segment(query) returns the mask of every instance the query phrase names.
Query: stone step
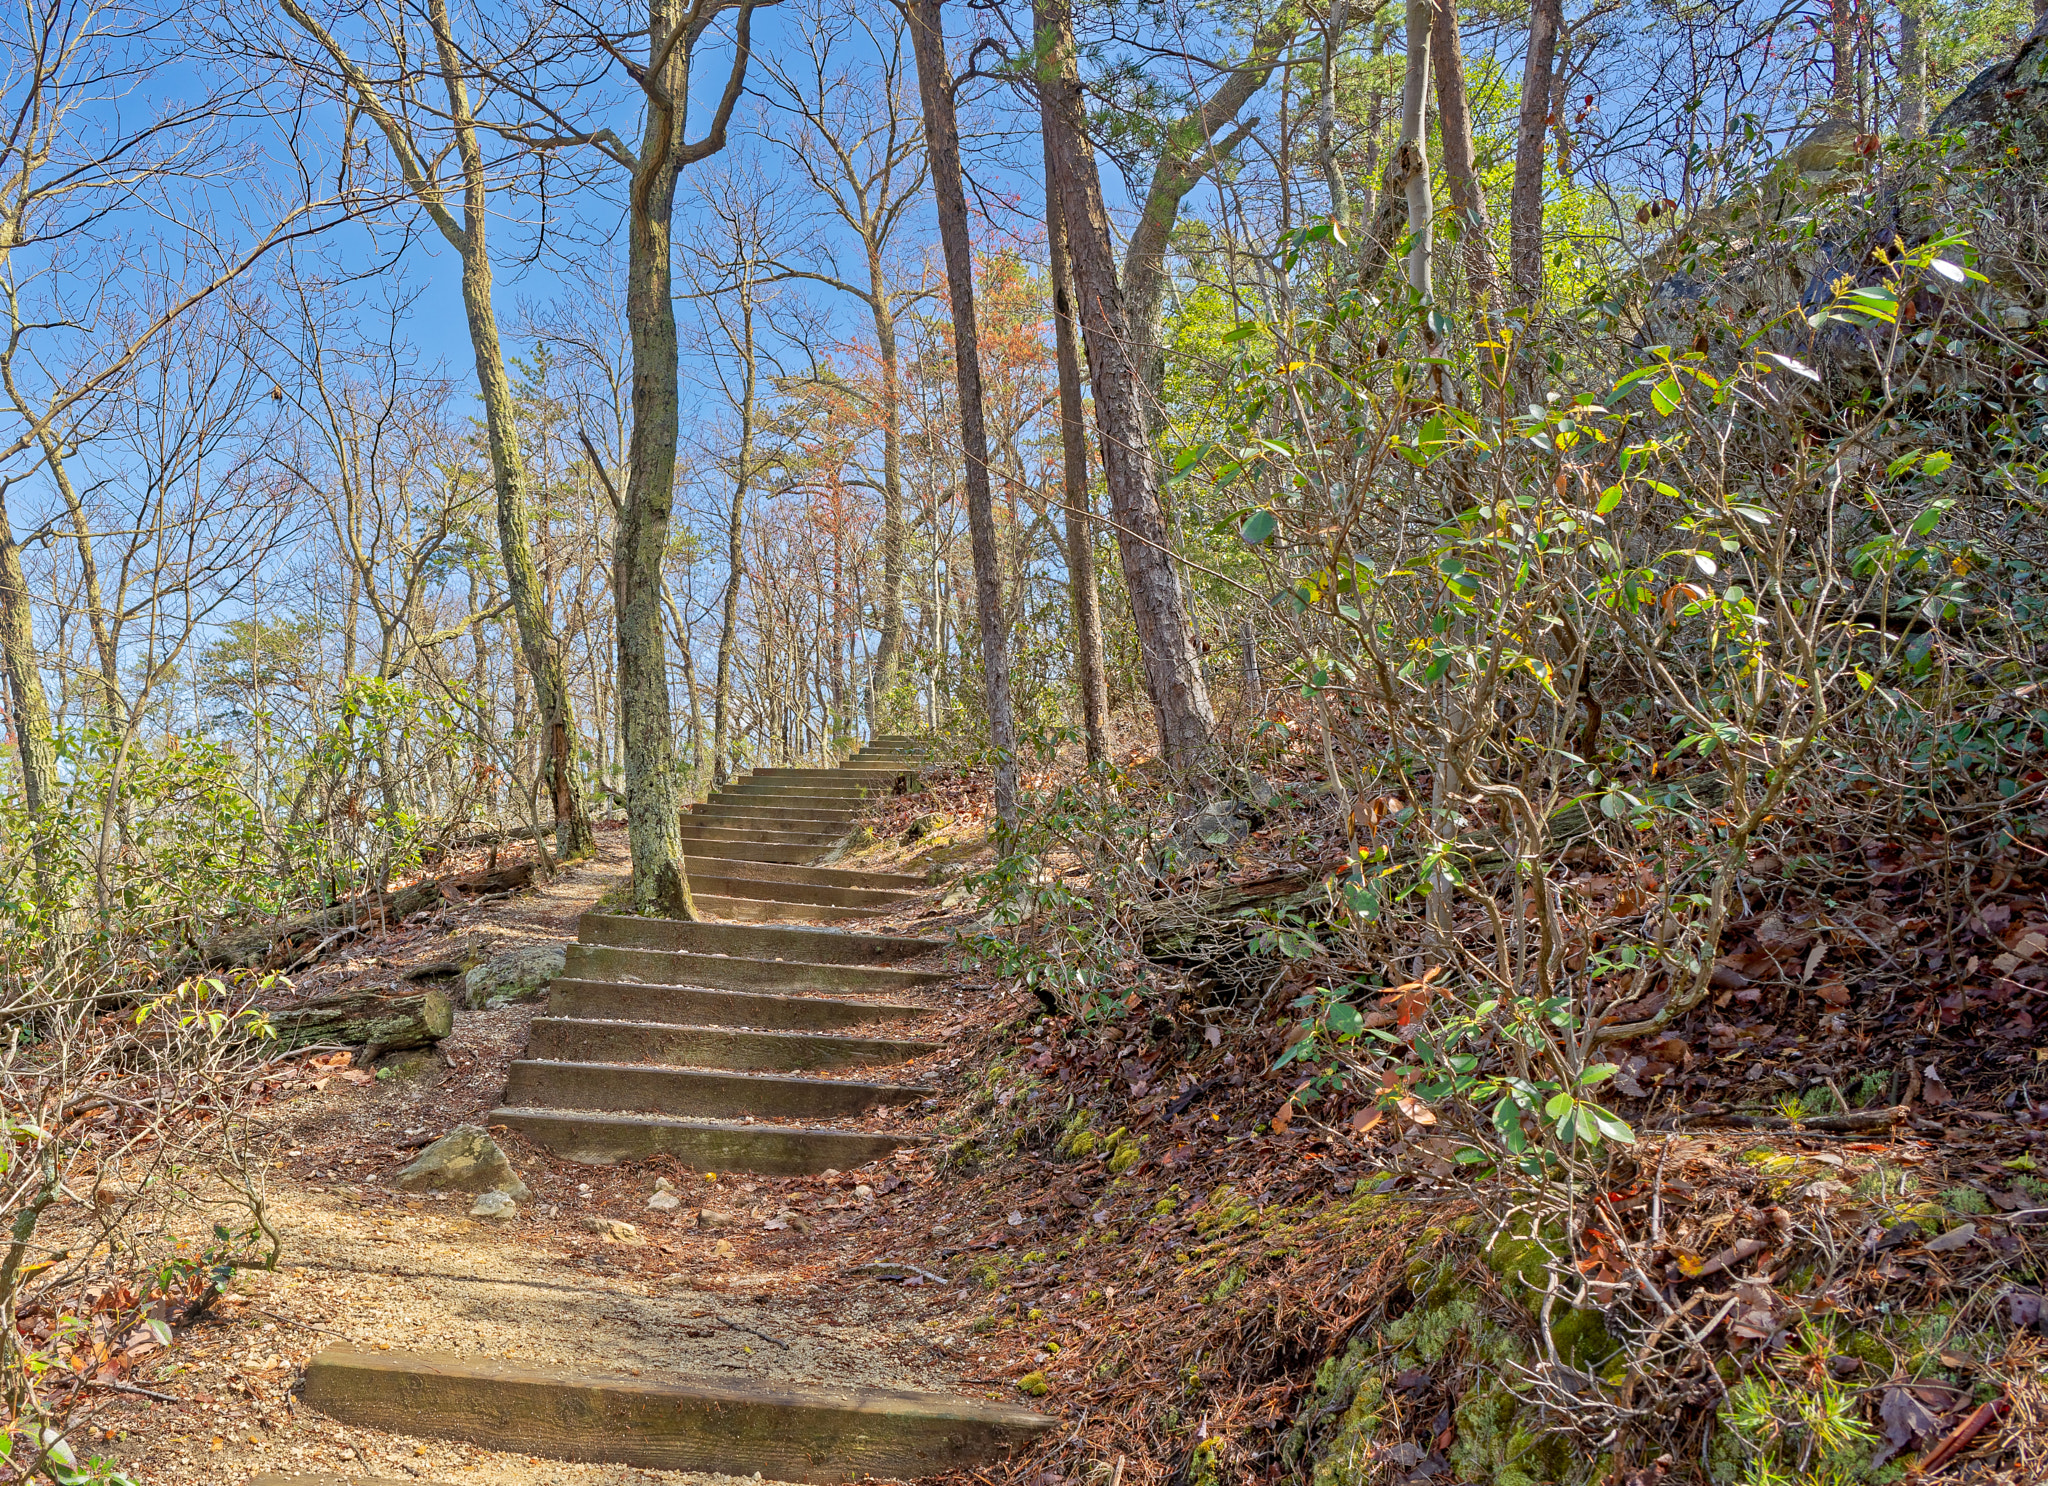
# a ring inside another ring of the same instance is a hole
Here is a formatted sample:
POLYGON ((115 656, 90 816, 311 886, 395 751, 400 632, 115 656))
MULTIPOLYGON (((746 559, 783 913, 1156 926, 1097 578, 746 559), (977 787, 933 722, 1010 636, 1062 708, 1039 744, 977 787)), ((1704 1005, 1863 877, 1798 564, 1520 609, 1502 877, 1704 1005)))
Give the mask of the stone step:
POLYGON ((814 886, 901 892, 911 892, 932 886, 924 876, 862 869, 817 866, 804 864, 759 864, 732 868, 691 866, 690 873, 693 884, 700 877, 742 877, 751 882, 793 883, 814 886))
MULTIPOLYGON (((860 964, 849 965, 577 943, 567 944, 564 976, 585 980, 636 981, 658 986, 777 992, 839 992, 859 994, 899 993, 945 980, 945 973, 860 964)), ((732 932, 768 932, 751 926, 707 926, 732 932)))
POLYGON ((892 794, 894 789, 863 778, 835 779, 809 779, 789 778, 743 779, 719 788, 710 798, 721 801, 737 798, 757 798, 769 796, 781 799, 856 805, 892 794))
POLYGON ((308 1406, 349 1425, 558 1459, 809 1483, 834 1483, 881 1477, 911 1480, 994 1461, 1054 1428, 1057 1421, 1019 1408, 936 1394, 683 1378, 659 1379, 571 1371, 489 1359, 335 1347, 316 1355, 306 1367, 302 1398, 308 1406))
POLYGON ((579 920, 578 937, 580 943, 703 954, 800 961, 810 965, 882 965, 939 951, 947 947, 942 940, 900 935, 865 934, 840 930, 719 925, 586 912, 579 920))
POLYGON ((752 875, 755 869, 744 869, 736 864, 733 874, 725 875, 693 870, 690 878, 693 893, 701 897, 709 893, 731 899, 767 899, 794 906, 814 905, 868 911, 883 911, 917 902, 918 894, 906 890, 852 887, 785 881, 752 875))
POLYGON ((641 1160, 668 1153, 692 1170, 770 1175, 814 1175, 827 1169, 850 1170, 922 1141, 919 1137, 881 1132, 846 1131, 829 1128, 680 1119, 662 1116, 583 1112, 504 1106, 490 1112, 488 1124, 506 1126, 563 1158, 594 1165, 641 1160))
POLYGON ((880 1108, 911 1103, 931 1095, 930 1088, 750 1071, 718 1071, 636 1064, 582 1061, 580 1051, 575 1061, 524 1059, 511 1063, 503 1099, 506 1105, 530 1108, 645 1113, 696 1119, 826 1120, 855 1116, 880 1108))
POLYGON ((767 767, 750 770, 741 777, 742 781, 787 780, 806 782, 848 780, 857 783, 865 783, 873 779, 912 775, 917 772, 915 768, 901 763, 884 760, 869 764, 851 763, 828 769, 793 767, 767 767))
POLYGON ((603 1062, 638 1062, 742 1071, 807 1071, 888 1065, 935 1052, 941 1044, 913 1039, 865 1037, 809 1032, 777 1032, 549 1016, 535 1017, 530 1026, 527 1057, 545 1060, 585 1059, 603 1062))
POLYGON ((698 912, 709 919, 735 923, 857 923, 883 915, 888 909, 877 907, 848 907, 709 894, 699 888, 693 878, 692 897, 698 912))
POLYGON ((549 1016, 657 1023, 671 1026, 748 1028, 794 1031, 835 1031, 896 1023, 932 1015, 932 1008, 905 1003, 800 995, 789 995, 591 980, 562 975, 551 982, 547 1011, 549 1016))

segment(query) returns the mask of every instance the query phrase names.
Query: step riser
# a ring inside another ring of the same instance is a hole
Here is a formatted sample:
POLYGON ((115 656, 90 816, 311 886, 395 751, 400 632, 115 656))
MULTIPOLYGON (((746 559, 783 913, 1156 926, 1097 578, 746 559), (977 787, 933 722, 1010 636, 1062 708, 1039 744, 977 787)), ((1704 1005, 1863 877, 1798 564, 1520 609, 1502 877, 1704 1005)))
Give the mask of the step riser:
POLYGON ((858 1002, 819 997, 765 995, 637 984, 599 982, 563 977, 552 981, 547 1007, 549 1016, 654 1023, 685 1027, 723 1027, 786 1031, 841 1031, 906 1022, 930 1015, 929 1009, 900 1003, 858 1002))
POLYGON ((503 1099, 507 1105, 544 1109, 651 1113, 680 1118, 729 1120, 750 1116, 762 1119, 827 1120, 854 1117, 874 1109, 913 1103, 931 1092, 921 1087, 880 1085, 842 1079, 808 1079, 763 1073, 699 1071, 577 1061, 544 1062, 525 1060, 512 1063, 503 1099))
POLYGON ((846 931, 739 927, 586 912, 579 920, 578 937, 582 944, 729 956, 762 956, 821 965, 883 965, 945 948, 942 941, 895 935, 867 935, 846 931))
POLYGON ((781 846, 826 848, 844 838, 848 833, 842 830, 818 831, 790 831, 686 822, 680 826, 680 837, 684 843, 701 842, 716 844, 744 844, 753 843, 781 846))
POLYGON ((841 784, 755 781, 726 786, 708 798, 721 803, 736 800, 753 800, 769 803, 823 804, 831 808, 858 809, 865 803, 890 796, 894 791, 853 782, 841 784))
POLYGON ((728 899, 771 900, 789 905, 833 907, 860 911, 884 911, 914 903, 917 895, 906 891, 838 887, 743 876, 715 876, 693 872, 690 879, 693 894, 718 896, 728 899))
POLYGON ((699 913, 709 919, 731 923, 754 924, 836 924, 857 925, 882 915, 887 910, 871 907, 844 907, 707 894, 693 883, 693 899, 699 913))
POLYGON ((837 965, 789 961, 762 961, 723 955, 684 953, 577 943, 567 945, 564 976, 587 980, 635 980, 668 987, 691 987, 777 993, 808 992, 879 994, 905 991, 945 980, 944 974, 860 965, 837 965))
POLYGON ((690 867, 692 882, 701 877, 729 877, 761 882, 784 882, 815 886, 897 892, 912 892, 932 886, 927 879, 914 875, 855 869, 793 864, 762 864, 732 869, 690 867))
POLYGON ((823 853, 822 848, 815 846, 792 846, 713 841, 691 842, 685 857, 722 861, 759 862, 788 865, 808 865, 823 853))
POLYGON ((503 1124, 566 1159, 601 1165, 671 1154, 692 1170, 766 1175, 814 1175, 827 1169, 850 1170, 920 1142, 914 1137, 764 1125, 728 1127, 667 1124, 655 1118, 546 1112, 507 1106, 490 1112, 490 1125, 503 1124))
POLYGON ((728 804, 707 802, 692 807, 683 817, 684 821, 699 820, 706 822, 737 820, 750 823, 791 822, 802 828, 849 827, 861 817, 856 809, 832 810, 748 804, 744 803, 728 804))
POLYGON ((526 1055, 532 1059, 646 1063, 709 1068, 741 1072, 801 1072, 891 1065, 933 1052, 940 1044, 912 1040, 662 1026, 658 1024, 583 1020, 543 1016, 532 1021, 526 1055))
POLYGON ((311 1407, 346 1424, 401 1434, 467 1442, 489 1449, 566 1460, 743 1476, 757 1472, 769 1480, 827 1484, 876 1477, 911 1479, 962 1469, 994 1459, 1044 1433, 1056 1422, 1027 1412, 936 1395, 737 1385, 708 1380, 665 1382, 562 1371, 445 1355, 359 1352, 337 1348, 313 1357, 306 1370, 303 1399, 311 1407))

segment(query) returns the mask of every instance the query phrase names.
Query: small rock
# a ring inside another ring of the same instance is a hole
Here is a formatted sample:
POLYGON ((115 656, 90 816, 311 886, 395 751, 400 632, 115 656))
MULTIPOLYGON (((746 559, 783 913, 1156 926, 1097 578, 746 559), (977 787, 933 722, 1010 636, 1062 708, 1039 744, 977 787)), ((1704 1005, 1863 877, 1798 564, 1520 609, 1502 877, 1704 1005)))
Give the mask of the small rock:
POLYGON ((531 1195, 501 1150, 482 1128, 464 1125, 430 1145, 394 1176, 394 1185, 404 1191, 449 1190, 468 1192, 498 1191, 523 1201, 531 1195))
POLYGON ((872 1187, 866 1184, 860 1184, 855 1187, 854 1194, 856 1198, 864 1202, 872 1199, 874 1195, 872 1187))
POLYGON ((738 1218, 731 1212, 706 1208, 698 1211, 697 1218, 698 1227, 706 1229, 722 1229, 734 1227, 738 1218))
POLYGON ((585 1230, 598 1235, 606 1241, 627 1245, 638 1245, 645 1242, 636 1226, 622 1220, 606 1218, 600 1215, 591 1214, 583 1216, 582 1225, 585 1230))
POLYGON ((791 1215, 786 1212, 782 1212, 764 1221, 763 1228, 767 1230, 787 1230, 791 1225, 791 1215))
POLYGON ((650 1211, 669 1212, 680 1208, 682 1200, 671 1191, 657 1190, 648 1198, 646 1206, 650 1211))
POLYGON ((511 1222, 518 1216, 518 1207, 513 1198, 504 1192, 488 1191, 480 1195, 470 1210, 469 1217, 492 1222, 511 1222))
POLYGON ((837 1178, 842 1174, 837 1168, 826 1168, 820 1175, 821 1179, 830 1181, 837 1178))
POLYGON ((657 1177, 655 1184, 655 1191, 665 1193, 676 1191, 673 1184, 667 1177, 657 1177))
POLYGON ((714 1258, 730 1260, 736 1256, 736 1250, 730 1241, 725 1239, 719 1239, 713 1250, 714 1258))
POLYGON ((562 973, 565 963, 565 947, 559 943, 524 946, 503 952, 469 971, 463 978, 463 1001, 471 1009, 496 1008, 543 997, 551 980, 562 973))

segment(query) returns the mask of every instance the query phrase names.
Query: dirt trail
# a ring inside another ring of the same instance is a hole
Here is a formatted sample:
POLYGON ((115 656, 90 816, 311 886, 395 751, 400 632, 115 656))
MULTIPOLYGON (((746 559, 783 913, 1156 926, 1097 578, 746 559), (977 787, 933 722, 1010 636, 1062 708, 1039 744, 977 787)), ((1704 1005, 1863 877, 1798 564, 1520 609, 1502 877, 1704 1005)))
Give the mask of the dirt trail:
MULTIPOLYGON (((888 1203, 874 1193, 903 1185, 907 1168, 794 1179, 707 1177, 660 1158, 628 1168, 573 1166, 510 1139, 505 1146, 534 1196, 509 1228, 469 1218, 470 1197, 399 1194, 389 1177, 419 1146, 492 1108, 537 1008, 531 1004, 459 1013, 439 1056, 400 1063, 398 1076, 373 1081, 354 1069, 315 1070, 314 1087, 280 1097, 263 1115, 278 1139, 268 1201, 284 1245, 277 1274, 244 1273, 223 1305, 135 1382, 179 1400, 115 1399, 94 1444, 152 1486, 243 1486, 259 1473, 337 1471, 366 1478, 561 1486, 692 1480, 686 1473, 567 1463, 344 1427, 297 1404, 289 1391, 307 1357, 334 1343, 512 1359, 585 1371, 960 1390, 957 1291, 915 1290, 850 1272, 889 1233, 888 1203), (585 1220, 619 1219, 637 1226, 642 1241, 618 1243, 590 1231, 585 1220), (667 1176, 683 1204, 674 1215, 647 1209, 658 1176, 667 1176), (705 1207, 730 1216, 730 1226, 700 1227, 695 1214, 705 1207), (794 1225, 763 1226, 792 1208, 804 1215, 794 1225)), ((577 917, 627 878, 623 832, 602 832, 596 857, 504 902, 444 911, 439 920, 358 948, 354 958, 301 981, 302 991, 385 984, 411 966, 574 936, 577 917)))

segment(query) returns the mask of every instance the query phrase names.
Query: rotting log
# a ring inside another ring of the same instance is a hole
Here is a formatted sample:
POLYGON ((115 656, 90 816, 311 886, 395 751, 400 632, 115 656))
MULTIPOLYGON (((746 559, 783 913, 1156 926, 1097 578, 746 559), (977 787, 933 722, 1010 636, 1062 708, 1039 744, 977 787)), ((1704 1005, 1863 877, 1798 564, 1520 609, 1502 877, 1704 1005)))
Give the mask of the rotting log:
POLYGON ((484 895, 521 889, 530 882, 534 868, 529 861, 486 871, 425 880, 390 893, 366 895, 278 922, 255 925, 223 935, 198 948, 180 968, 184 975, 207 969, 273 969, 306 965, 357 933, 378 932, 445 903, 458 903, 484 895))
POLYGON ((404 993, 352 992, 328 996, 268 1013, 280 1050, 316 1044, 337 1044, 365 1048, 364 1063, 385 1052, 430 1047, 453 1031, 453 1005, 446 994, 433 989, 404 993))

